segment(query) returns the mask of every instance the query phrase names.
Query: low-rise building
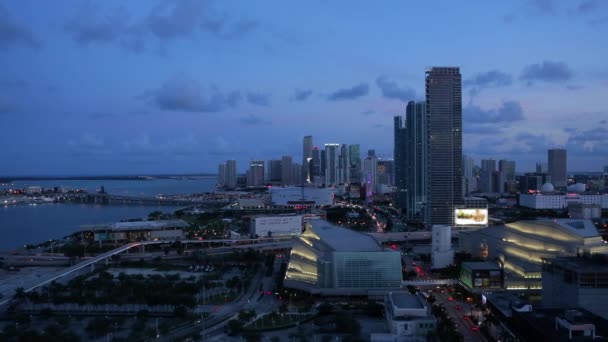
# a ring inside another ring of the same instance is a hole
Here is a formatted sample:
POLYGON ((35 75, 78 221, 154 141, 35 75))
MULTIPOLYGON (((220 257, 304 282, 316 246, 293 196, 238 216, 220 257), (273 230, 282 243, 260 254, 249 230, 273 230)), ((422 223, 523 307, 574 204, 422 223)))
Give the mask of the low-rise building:
POLYGON ((540 291, 542 287, 541 277, 542 259, 560 256, 574 256, 581 254, 608 253, 608 245, 603 240, 596 227, 590 220, 576 219, 557 219, 553 220, 520 221, 498 226, 493 226, 473 231, 459 231, 459 251, 470 253, 475 257, 480 257, 499 261, 504 271, 504 287, 508 290, 535 290, 540 291))
POLYGON ((461 264, 460 283, 468 290, 475 293, 490 291, 502 290, 504 285, 504 278, 502 266, 495 262, 464 262, 461 264))
POLYGON ((289 214, 283 215, 259 215, 251 217, 250 231, 253 236, 261 237, 284 236, 288 235, 295 236, 302 234, 303 222, 303 215, 289 214))
POLYGON ((572 202, 568 204, 568 211, 570 218, 583 219, 593 219, 601 217, 601 206, 597 204, 588 204, 577 202, 572 202))
POLYGON ((593 204, 598 205, 603 209, 608 209, 608 194, 589 194, 569 193, 551 194, 535 193, 529 194, 520 194, 519 203, 520 206, 536 209, 552 209, 559 210, 568 208, 573 203, 593 204))
POLYGON ((307 207, 333 205, 336 192, 335 188, 295 187, 273 187, 269 189, 271 197, 271 201, 273 205, 297 207, 307 207))
POLYGON ((425 301, 418 294, 396 293, 390 293, 385 297, 386 316, 388 323, 390 332, 396 342, 409 341, 427 341, 427 336, 430 331, 435 331, 436 327, 436 319, 431 313, 425 301))
POLYGON ((383 248, 373 237, 349 229, 336 226, 322 219, 316 219, 305 222, 305 230, 300 237, 294 241, 284 282, 285 286, 302 290, 313 294, 330 295, 368 295, 370 291, 385 290, 399 290, 402 286, 401 256, 399 252, 383 248))
POLYGON ((108 242, 119 243, 141 241, 168 240, 173 241, 185 239, 184 229, 188 227, 188 223, 183 220, 158 220, 156 221, 116 222, 117 223, 89 225, 81 226, 81 236, 86 240, 92 240, 99 243, 108 242))
POLYGON ((578 257, 543 259, 542 278, 543 287, 542 292, 542 304, 547 307, 564 308, 581 307, 603 318, 608 320, 608 257, 601 255, 590 257, 578 257))

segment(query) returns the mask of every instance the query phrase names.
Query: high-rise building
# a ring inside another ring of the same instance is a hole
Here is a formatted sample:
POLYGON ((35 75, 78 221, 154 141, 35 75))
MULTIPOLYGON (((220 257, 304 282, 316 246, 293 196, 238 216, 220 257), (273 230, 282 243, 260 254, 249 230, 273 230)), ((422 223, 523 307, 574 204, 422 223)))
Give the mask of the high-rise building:
POLYGON ((224 186, 228 189, 235 189, 237 185, 237 169, 236 160, 227 160, 225 163, 225 176, 224 180, 225 184, 224 186))
POLYGON ((359 144, 354 144, 349 146, 350 170, 350 178, 349 183, 359 183, 361 179, 360 172, 361 174, 361 163, 360 148, 359 144))
POLYGON ((401 116, 395 116, 394 119, 394 155, 393 155, 395 163, 395 185, 397 189, 394 200, 395 202, 395 207, 407 211, 407 158, 406 154, 407 150, 406 139, 406 127, 405 127, 401 116))
POLYGON ((423 219, 425 204, 427 201, 428 182, 427 173, 428 162, 427 158, 428 138, 428 120, 426 106, 426 102, 418 102, 410 101, 406 108, 405 137, 405 145, 406 149, 405 158, 406 186, 407 200, 406 198, 407 217, 411 219, 423 219))
POLYGON ((282 168, 282 160, 271 160, 269 161, 268 170, 268 180, 271 182, 281 182, 282 178, 281 170, 282 168))
POLYGON ((350 150, 348 144, 342 144, 340 147, 340 154, 338 164, 338 184, 348 184, 350 180, 350 159, 349 154, 350 150))
POLYGON ((427 224, 448 224, 453 225, 455 207, 463 204, 462 189, 462 102, 461 75, 458 67, 432 67, 426 69, 425 75, 426 95, 426 106, 428 130, 428 185, 427 224))
POLYGON ((325 144, 325 155, 326 159, 325 164, 325 182, 326 186, 338 185, 338 174, 339 156, 339 152, 340 144, 325 144))
POLYGON ((264 160, 252 160, 250 163, 250 167, 248 171, 248 183, 247 181, 248 186, 252 186, 256 187, 264 185, 264 160))
POLYGON ((392 186, 393 184, 394 164, 394 160, 378 160, 377 164, 378 184, 380 184, 392 186))
POLYGON ((301 179, 304 181, 302 183, 312 183, 312 163, 313 139, 314 138, 310 135, 303 137, 303 150, 302 171, 302 175, 301 179))
POLYGON ((281 160, 281 183, 284 185, 292 185, 294 184, 293 179, 293 166, 292 157, 290 156, 283 156, 281 160))
POLYGON ((220 163, 218 169, 218 185, 222 187, 225 186, 225 170, 226 164, 224 163, 220 163))
POLYGON ((313 182, 315 186, 320 186, 323 184, 324 174, 321 170, 322 165, 324 162, 322 159, 322 150, 315 146, 312 151, 311 170, 311 182, 313 182))
POLYGON ((293 185, 300 185, 304 184, 302 182, 303 180, 301 176, 302 176, 302 165, 298 163, 293 163, 292 166, 292 170, 293 176, 292 174, 293 185))
POLYGON ((486 160, 481 160, 481 169, 479 181, 479 188, 482 193, 491 193, 496 192, 494 178, 496 177, 495 172, 496 174, 496 160, 492 159, 486 160))
POLYGON ((368 152, 368 157, 374 157, 376 156, 375 149, 369 149, 368 152))
POLYGON ((566 149, 560 148, 553 149, 548 149, 548 172, 550 176, 552 184, 557 188, 563 188, 567 186, 567 154, 566 149))
POLYGON ((474 174, 474 167, 475 169, 474 159, 467 155, 463 155, 463 172, 464 178, 463 187, 464 196, 469 196, 473 192, 477 190, 477 180, 474 174))
POLYGON ((498 166, 497 183, 497 192, 507 192, 506 184, 511 183, 515 181, 515 173, 516 165, 515 161, 503 160, 499 160, 498 166))
POLYGON ((362 173, 362 178, 361 182, 362 186, 365 186, 366 192, 366 199, 370 200, 372 195, 376 190, 376 186, 378 183, 378 176, 377 172, 378 166, 378 159, 374 156, 369 156, 363 160, 362 173))
POLYGON ((544 162, 537 162, 536 165, 536 173, 548 173, 548 164, 544 162))

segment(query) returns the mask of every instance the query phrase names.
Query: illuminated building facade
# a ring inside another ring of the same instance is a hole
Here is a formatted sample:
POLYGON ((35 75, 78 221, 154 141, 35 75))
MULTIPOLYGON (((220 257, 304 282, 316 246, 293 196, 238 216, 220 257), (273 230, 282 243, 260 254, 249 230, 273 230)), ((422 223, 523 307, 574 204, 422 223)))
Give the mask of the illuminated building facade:
POLYGON ((560 256, 574 256, 586 253, 608 253, 608 244, 604 243, 594 224, 590 220, 574 219, 559 219, 555 220, 520 221, 500 226, 494 226, 474 231, 459 231, 459 250, 472 253, 476 257, 482 257, 485 252, 488 260, 499 260, 505 272, 505 288, 509 290, 541 290, 541 273, 542 259, 560 256))
POLYGON ((324 220, 316 219, 305 223, 305 230, 299 238, 295 240, 291 253, 290 260, 284 282, 285 286, 295 288, 316 294, 331 295, 366 295, 370 291, 386 289, 399 289, 402 285, 401 256, 399 252, 385 249, 371 236, 333 225, 324 220))

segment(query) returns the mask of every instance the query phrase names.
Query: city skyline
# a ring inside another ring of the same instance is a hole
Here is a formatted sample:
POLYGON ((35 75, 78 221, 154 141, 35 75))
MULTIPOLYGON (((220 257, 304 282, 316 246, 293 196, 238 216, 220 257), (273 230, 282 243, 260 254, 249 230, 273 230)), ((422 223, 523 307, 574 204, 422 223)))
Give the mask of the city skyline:
POLYGON ((0 3, 0 61, 6 67, 0 78, 0 123, 5 129, 0 137, 5 162, 0 164, 1 176, 40 175, 169 173, 216 172, 220 162, 235 158, 237 165, 289 155, 296 161, 302 160, 302 136, 313 135, 317 146, 335 142, 360 145, 362 150, 375 149, 380 158, 393 159, 393 116, 404 116, 407 102, 424 99, 424 67, 434 65, 460 66, 463 83, 463 153, 476 159, 515 160, 518 172, 532 171, 537 162, 546 162, 548 148, 565 147, 568 151, 568 171, 600 171, 608 162, 608 99, 602 95, 608 92, 608 47, 599 44, 608 30, 608 4, 600 1, 522 1, 504 4, 475 3, 467 7, 445 4, 445 11, 431 11, 432 5, 395 3, 368 7, 343 3, 317 2, 301 8, 224 2, 168 1, 139 3, 66 1, 50 4, 23 1, 0 3), (443 24, 421 30, 430 19, 443 24), (412 46, 424 47, 418 55, 408 51, 412 46), (307 18, 315 14, 315 27, 309 27, 307 18), (450 36, 439 34, 450 25, 450 36), (406 37, 409 44, 394 44, 406 37))

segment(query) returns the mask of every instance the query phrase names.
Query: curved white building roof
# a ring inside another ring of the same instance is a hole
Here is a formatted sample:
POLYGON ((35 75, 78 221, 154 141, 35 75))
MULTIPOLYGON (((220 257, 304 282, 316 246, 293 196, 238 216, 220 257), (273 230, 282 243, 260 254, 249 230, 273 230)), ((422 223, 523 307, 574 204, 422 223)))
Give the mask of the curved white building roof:
POLYGON ((319 240, 326 245, 333 251, 344 252, 353 251, 360 252, 383 251, 383 247, 371 236, 334 225, 324 220, 310 220, 306 225, 306 231, 302 234, 302 238, 308 240, 319 240))
POLYGON ((546 183, 542 185, 541 190, 543 192, 553 192, 554 190, 554 186, 550 183, 546 183))

